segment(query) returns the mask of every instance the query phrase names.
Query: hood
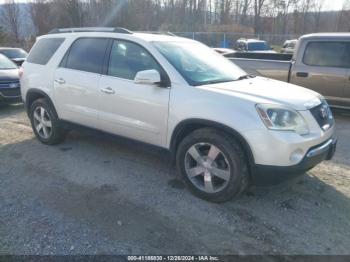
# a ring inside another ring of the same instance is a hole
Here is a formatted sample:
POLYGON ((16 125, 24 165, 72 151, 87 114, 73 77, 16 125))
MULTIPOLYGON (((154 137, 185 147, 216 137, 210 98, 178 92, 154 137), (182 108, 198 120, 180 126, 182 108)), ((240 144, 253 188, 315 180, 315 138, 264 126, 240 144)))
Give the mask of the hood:
POLYGON ((19 81, 18 69, 1 70, 0 68, 0 82, 5 81, 19 81))
POLYGON ((311 90, 303 88, 298 86, 275 80, 259 77, 233 82, 222 83, 204 86, 201 88, 211 91, 219 92, 252 101, 253 103, 272 104, 278 104, 290 107, 296 110, 306 110, 321 103, 319 94, 311 90))

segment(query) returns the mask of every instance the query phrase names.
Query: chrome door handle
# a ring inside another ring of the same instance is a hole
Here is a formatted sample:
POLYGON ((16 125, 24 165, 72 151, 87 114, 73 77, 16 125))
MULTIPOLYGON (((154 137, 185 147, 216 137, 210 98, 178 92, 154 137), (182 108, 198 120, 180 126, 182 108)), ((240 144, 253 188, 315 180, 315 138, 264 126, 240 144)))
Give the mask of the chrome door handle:
POLYGON ((65 84, 66 82, 64 79, 60 78, 58 79, 56 79, 55 82, 61 85, 65 84))
POLYGON ((108 88, 101 88, 100 91, 106 94, 113 95, 111 94, 115 94, 115 91, 110 87, 106 87, 108 88))

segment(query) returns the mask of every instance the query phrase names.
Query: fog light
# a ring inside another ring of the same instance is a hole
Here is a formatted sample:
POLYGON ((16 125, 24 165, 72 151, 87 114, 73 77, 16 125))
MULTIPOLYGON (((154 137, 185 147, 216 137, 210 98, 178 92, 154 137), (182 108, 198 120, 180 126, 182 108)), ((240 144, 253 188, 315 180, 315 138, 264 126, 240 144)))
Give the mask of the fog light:
POLYGON ((302 149, 298 149, 296 150, 292 153, 290 157, 290 161, 294 164, 296 164, 300 163, 304 156, 304 151, 302 149))

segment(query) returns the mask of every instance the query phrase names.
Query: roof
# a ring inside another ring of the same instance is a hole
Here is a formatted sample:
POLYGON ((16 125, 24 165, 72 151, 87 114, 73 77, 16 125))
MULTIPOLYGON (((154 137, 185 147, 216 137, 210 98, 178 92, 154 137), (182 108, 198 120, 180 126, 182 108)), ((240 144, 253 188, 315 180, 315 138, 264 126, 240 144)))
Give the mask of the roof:
POLYGON ((158 41, 168 41, 166 42, 182 41, 193 42, 194 40, 186 38, 175 36, 164 35, 158 34, 140 33, 133 33, 135 34, 131 35, 149 42, 158 41))
MULTIPOLYGON (((194 41, 187 38, 178 37, 169 33, 140 33, 128 31, 127 32, 119 31, 112 31, 115 29, 111 28, 67 28, 65 29, 56 29, 50 32, 49 34, 38 37, 38 39, 42 38, 65 37, 63 38, 78 37, 104 37, 108 38, 111 37, 115 37, 132 40, 141 39, 148 42, 157 41, 168 41, 166 42, 175 41, 194 41), (93 30, 96 29, 96 31, 93 30)), ((127 30, 125 29, 119 29, 122 30, 127 30)))
POLYGON ((265 42, 267 41, 256 39, 240 39, 236 41, 243 41, 249 43, 256 43, 259 42, 257 43, 265 42))
POLYGON ((300 38, 301 39, 336 39, 346 39, 350 40, 350 33, 349 33, 343 32, 345 33, 317 33, 305 35, 300 38))

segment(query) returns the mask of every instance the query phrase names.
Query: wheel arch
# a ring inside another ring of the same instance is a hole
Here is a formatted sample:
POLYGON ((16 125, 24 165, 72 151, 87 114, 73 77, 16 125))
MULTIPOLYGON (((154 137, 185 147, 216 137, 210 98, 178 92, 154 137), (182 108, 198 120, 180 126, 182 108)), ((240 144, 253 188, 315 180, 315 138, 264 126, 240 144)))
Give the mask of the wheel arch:
POLYGON ((229 135, 237 141, 243 150, 246 157, 249 163, 249 170, 255 165, 254 157, 250 146, 243 136, 238 132, 234 129, 228 126, 214 121, 199 119, 189 119, 181 122, 176 126, 172 134, 170 145, 170 150, 172 157, 172 161, 175 162, 177 149, 179 144, 182 140, 184 138, 189 134, 194 131, 198 129, 205 128, 214 128, 222 131, 229 135))
POLYGON ((33 102, 37 100, 37 99, 44 98, 48 100, 49 102, 53 107, 56 113, 56 110, 52 101, 49 95, 40 89, 32 88, 27 91, 25 103, 25 107, 28 115, 29 115, 31 104, 32 106, 33 102))

